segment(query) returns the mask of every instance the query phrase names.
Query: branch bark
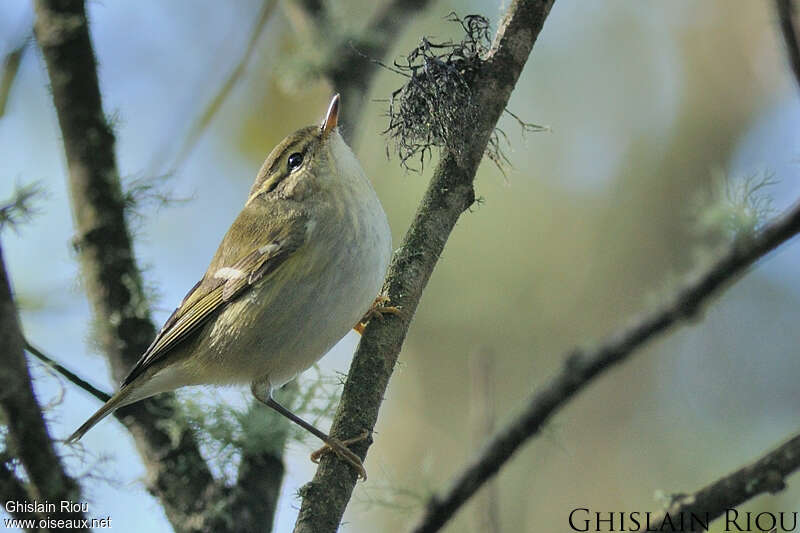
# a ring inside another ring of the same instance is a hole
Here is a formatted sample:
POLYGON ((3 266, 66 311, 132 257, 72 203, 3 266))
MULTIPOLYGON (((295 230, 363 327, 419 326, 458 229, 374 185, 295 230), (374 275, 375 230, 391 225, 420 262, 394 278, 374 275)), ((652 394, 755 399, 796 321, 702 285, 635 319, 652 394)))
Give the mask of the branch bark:
MULTIPOLYGON (((46 63, 63 138, 69 173, 69 185, 77 234, 75 245, 80 257, 82 274, 97 326, 97 334, 116 381, 120 381, 145 350, 155 334, 124 213, 124 205, 114 149, 115 137, 104 116, 84 3, 80 0, 36 0, 35 33, 46 63)), ((168 431, 160 421, 174 418, 178 409, 173 394, 164 394, 122 409, 115 414, 132 435, 148 473, 147 488, 161 501, 168 519, 177 532, 256 529, 272 522, 274 505, 251 506, 247 514, 232 515, 245 500, 251 503, 260 494, 250 494, 249 490, 264 487, 250 482, 252 475, 232 489, 215 480, 200 453, 195 435, 188 426, 179 426, 177 433, 168 431)), ((177 421, 171 420, 170 427, 176 427, 177 421)))
MULTIPOLYGON (((415 310, 435 265, 458 218, 475 200, 473 181, 491 134, 507 103, 516 82, 553 4, 553 0, 515 0, 508 9, 495 37, 491 50, 483 62, 471 87, 473 102, 479 111, 475 119, 473 131, 463 132, 467 145, 458 153, 444 148, 431 182, 402 245, 393 258, 385 285, 393 304, 403 306, 404 316, 369 322, 353 360, 330 433, 337 438, 347 438, 374 427, 387 385, 415 310)), ((298 533, 319 533, 336 531, 355 484, 356 475, 350 466, 328 453, 323 459, 313 480, 301 489, 302 503, 294 531, 298 533)), ((351 447, 363 459, 371 442, 363 441, 351 447)))
MULTIPOLYGON (((0 247, 0 348, 0 366, 3 370, 0 374, 0 411, 7 429, 7 455, 18 458, 30 482, 25 485, 10 471, 5 463, 0 464, 0 487, 4 501, 47 501, 56 502, 65 501, 80 502, 80 490, 78 484, 68 475, 56 453, 44 422, 43 414, 36 400, 24 354, 24 342, 2 253, 0 247), (20 492, 25 495, 19 500, 20 492)), ((61 520, 74 520, 79 523, 86 518, 81 511, 62 512, 58 503, 57 511, 50 513, 42 513, 41 518, 61 520)), ((77 527, 78 530, 88 531, 86 527, 77 527)))
MULTIPOLYGON (((0 497, 4 502, 17 501, 27 501, 30 497, 27 487, 16 476, 6 463, 7 457, 3 457, 0 461, 0 497)), ((20 509, 16 507, 10 509, 9 514, 16 519, 21 520, 38 520, 45 517, 40 514, 29 511, 25 508, 20 509)))
POLYGON ((32 345, 26 339, 25 344, 25 349, 31 354, 75 385, 88 393, 103 403, 109 400, 112 396, 107 393, 100 390, 70 370, 48 356, 43 352, 32 345))
POLYGON ((682 512, 689 516, 693 513, 702 518, 708 523, 720 517, 728 511, 761 494, 768 493, 774 494, 785 489, 785 478, 800 468, 800 435, 796 435, 786 442, 753 462, 691 494, 679 497, 666 509, 650 517, 650 524, 662 524, 667 514, 678 517, 682 512))

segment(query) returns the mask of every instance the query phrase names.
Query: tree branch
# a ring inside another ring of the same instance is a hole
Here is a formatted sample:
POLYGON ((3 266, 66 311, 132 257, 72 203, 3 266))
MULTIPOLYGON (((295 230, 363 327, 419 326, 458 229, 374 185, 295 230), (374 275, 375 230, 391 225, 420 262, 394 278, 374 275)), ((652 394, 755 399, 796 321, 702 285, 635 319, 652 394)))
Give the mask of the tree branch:
MULTIPOLYGON (((75 241, 81 262, 83 277, 97 326, 99 340, 110 363, 115 380, 120 381, 148 346, 155 334, 124 213, 124 204, 114 150, 114 135, 104 116, 83 0, 37 0, 35 33, 47 65, 55 105, 63 137, 69 172, 69 185, 77 233, 75 241)), ((283 471, 272 464, 260 471, 257 465, 266 465, 270 460, 280 462, 280 454, 263 454, 242 468, 249 474, 238 480, 237 487, 228 487, 214 479, 208 466, 202 457, 193 430, 175 418, 178 407, 173 394, 163 394, 121 409, 114 414, 131 432, 148 474, 148 489, 161 501, 168 519, 178 532, 256 530, 272 522, 281 477, 275 474, 283 471), (267 488, 267 479, 274 485, 267 488)), ((248 455, 242 461, 252 461, 248 455)))
POLYGON ((779 18, 781 30, 786 48, 789 62, 795 77, 796 82, 800 85, 800 31, 798 27, 796 8, 792 0, 775 0, 776 8, 779 18))
MULTIPOLYGON (((104 116, 84 5, 81 0, 36 0, 35 34, 46 63, 64 144, 69 173, 69 185, 77 234, 75 245, 80 257, 83 277, 97 326, 100 343, 110 363, 115 380, 120 381, 147 347, 155 334, 124 214, 124 204, 114 150, 114 136, 104 116)), ((162 502, 166 514, 176 531, 202 530, 205 510, 222 498, 223 487, 216 483, 200 453, 194 434, 188 427, 179 427, 178 432, 168 432, 160 420, 173 418, 176 411, 174 395, 165 394, 121 409, 115 415, 131 432, 148 473, 148 488, 162 502)))
POLYGON ((0 118, 4 115, 8 99, 19 69, 23 55, 29 43, 29 35, 26 35, 24 41, 7 54, 3 61, 2 70, 2 74, 0 74, 0 118))
POLYGON ((42 362, 60 374, 66 379, 78 387, 82 389, 100 401, 104 403, 112 397, 109 394, 95 387, 85 380, 65 367, 48 356, 43 352, 31 344, 25 339, 25 350, 33 355, 42 362))
POLYGON ((625 360, 637 350, 676 324, 694 317, 705 303, 755 262, 800 232, 800 203, 765 226, 752 238, 737 241, 707 270, 688 283, 666 304, 639 318, 633 325, 615 333, 591 350, 574 349, 566 358, 562 370, 529 399, 523 411, 492 437, 480 454, 454 478, 453 484, 444 493, 431 499, 422 518, 413 531, 417 533, 437 531, 483 484, 494 476, 505 462, 528 440, 538 434, 548 419, 597 377, 613 366, 625 360))
POLYGON ((230 531, 240 531, 241 523, 259 524, 259 528, 265 531, 272 531, 270 526, 273 522, 285 470, 282 458, 282 452, 285 447, 285 441, 273 452, 253 453, 243 450, 238 472, 237 482, 233 491, 228 513, 233 519, 230 531))
MULTIPOLYGON (((30 497, 27 488, 8 466, 6 462, 7 457, 0 457, 0 497, 4 502, 17 501, 27 501, 30 497)), ((42 515, 28 511, 24 508, 20 509, 15 506, 8 514, 19 520, 37 520, 44 518, 42 515)))
POLYGON ((322 46, 331 41, 338 43, 326 57, 326 62, 319 67, 320 74, 327 79, 335 91, 341 93, 343 104, 340 123, 346 125, 343 134, 350 144, 354 144, 356 128, 360 121, 367 95, 378 69, 376 61, 384 58, 417 12, 423 11, 432 0, 389 0, 383 5, 361 33, 354 37, 342 36, 319 0, 298 0, 294 3, 300 8, 305 16, 311 39, 318 45, 322 46))
MULTIPOLYGON (((374 427, 387 385, 412 318, 431 273, 458 218, 474 201, 473 180, 491 134, 506 104, 552 5, 552 0, 515 0, 509 8, 499 28, 489 55, 482 62, 470 87, 476 115, 472 124, 474 131, 463 131, 465 145, 458 152, 445 147, 430 184, 402 245, 393 258, 385 285, 393 304, 403 306, 404 316, 369 322, 353 360, 331 430, 333 437, 347 438, 374 427)), ((355 484, 356 475, 351 467, 328 453, 322 460, 314 479, 301 489, 302 504, 294 531, 298 533, 319 533, 336 531, 355 484)), ((351 446, 363 459, 370 443, 366 441, 351 446)))
MULTIPOLYGON (((593 350, 576 349, 566 356, 563 368, 548 384, 530 398, 522 413, 495 434, 478 456, 457 475, 445 493, 431 498, 421 519, 412 531, 416 533, 437 531, 479 488, 496 474, 504 463, 528 440, 537 434, 548 419, 598 376, 616 364, 625 360, 637 350, 676 324, 694 317, 703 305, 728 284, 732 282, 758 260, 793 237, 800 233, 800 202, 764 226, 751 238, 739 239, 732 243, 727 252, 705 271, 686 284, 669 302, 637 320, 633 325, 610 336, 593 350)), ((783 27, 791 62, 795 66, 794 56, 798 51, 797 35, 791 23, 783 27)), ((792 7, 789 0, 775 0, 783 21, 790 20, 792 7)))
MULTIPOLYGON (((0 411, 8 431, 7 438, 8 454, 19 459, 29 479, 27 490, 2 461, 0 472, 0 486, 5 501, 18 496, 21 491, 25 492, 24 500, 80 502, 80 489, 77 483, 67 474, 56 453, 46 427, 41 409, 35 398, 24 354, 24 342, 2 253, 0 247, 0 348, 0 396, 0 411)), ((61 512, 60 505, 54 513, 46 513, 47 518, 81 521, 85 518, 82 512, 61 512)))
POLYGON ((776 493, 785 489, 785 478, 800 468, 800 435, 797 435, 755 461, 689 495, 682 495, 664 510, 651 516, 649 522, 653 524, 661 524, 668 514, 675 517, 684 512, 688 515, 695 514, 704 519, 707 524, 723 515, 730 509, 734 508, 763 493, 776 493))
POLYGON ((214 97, 208 103, 200 116, 196 118, 185 138, 171 166, 173 171, 182 165, 191 152, 203 133, 221 108, 233 89, 244 74, 245 70, 268 23, 271 18, 277 4, 277 0, 264 0, 247 44, 243 53, 235 67, 222 83, 214 97))

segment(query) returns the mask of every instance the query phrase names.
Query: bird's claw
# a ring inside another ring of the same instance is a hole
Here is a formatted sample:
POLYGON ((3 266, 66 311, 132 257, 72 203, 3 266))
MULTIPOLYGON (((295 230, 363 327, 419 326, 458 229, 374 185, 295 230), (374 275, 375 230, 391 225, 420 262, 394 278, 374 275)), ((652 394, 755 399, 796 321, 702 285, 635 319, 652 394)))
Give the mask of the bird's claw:
POLYGON ((392 306, 384 305, 390 302, 389 296, 384 292, 377 296, 370 308, 354 328, 359 334, 362 334, 368 322, 373 318, 384 319, 384 314, 392 314, 398 316, 402 316, 403 315, 401 306, 392 306))
POLYGON ((346 446, 364 440, 369 436, 370 432, 366 430, 356 437, 342 441, 332 438, 322 447, 311 454, 310 457, 311 461, 318 464, 322 456, 326 453, 332 451, 342 459, 354 467, 358 473, 358 477, 363 480, 367 480, 367 473, 360 458, 346 446))

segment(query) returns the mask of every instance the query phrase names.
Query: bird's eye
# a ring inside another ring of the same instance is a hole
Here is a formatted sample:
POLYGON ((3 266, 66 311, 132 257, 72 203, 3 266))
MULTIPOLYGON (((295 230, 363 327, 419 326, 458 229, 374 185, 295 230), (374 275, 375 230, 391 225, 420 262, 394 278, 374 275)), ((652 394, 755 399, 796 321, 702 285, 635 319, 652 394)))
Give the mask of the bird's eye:
POLYGON ((288 158, 287 162, 288 170, 292 171, 298 168, 303 162, 303 153, 292 153, 288 158))

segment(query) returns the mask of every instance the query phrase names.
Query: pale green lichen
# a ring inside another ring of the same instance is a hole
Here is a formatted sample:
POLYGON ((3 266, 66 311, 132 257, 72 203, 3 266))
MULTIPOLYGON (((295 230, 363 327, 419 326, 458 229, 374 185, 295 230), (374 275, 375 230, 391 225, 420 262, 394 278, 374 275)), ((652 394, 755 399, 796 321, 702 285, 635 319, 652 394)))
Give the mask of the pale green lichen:
POLYGON ((703 206, 699 211, 698 224, 701 233, 710 234, 721 234, 725 240, 735 242, 752 237, 774 211, 771 199, 766 190, 777 183, 773 174, 766 172, 748 175, 741 178, 734 178, 717 170, 712 177, 712 201, 703 206))

